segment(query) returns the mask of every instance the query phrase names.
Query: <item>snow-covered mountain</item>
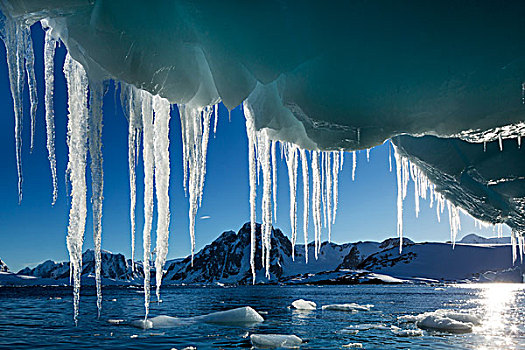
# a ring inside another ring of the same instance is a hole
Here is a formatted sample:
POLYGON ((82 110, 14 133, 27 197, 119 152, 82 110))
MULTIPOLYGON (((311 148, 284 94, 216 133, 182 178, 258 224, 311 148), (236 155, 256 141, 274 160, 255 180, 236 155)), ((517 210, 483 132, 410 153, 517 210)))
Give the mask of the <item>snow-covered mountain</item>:
MULTIPOLYGON (((503 245, 493 240, 471 235, 467 236, 453 249, 449 243, 415 243, 405 237, 402 250, 399 254, 399 238, 391 238, 381 242, 361 242, 340 244, 323 242, 316 260, 314 244, 308 244, 308 264, 305 260, 305 245, 297 244, 292 257, 292 243, 280 229, 273 229, 271 237, 272 244, 269 280, 265 275, 265 270, 261 261, 261 225, 257 224, 256 231, 258 245, 255 257, 256 283, 300 283, 336 284, 371 283, 398 283, 419 278, 452 281, 468 279, 476 281, 520 281, 524 271, 523 265, 512 263, 511 245, 503 245)), ((192 267, 191 257, 167 261, 163 284, 219 283, 230 284, 252 284, 252 275, 250 265, 250 223, 245 223, 238 232, 226 231, 214 241, 195 254, 192 267)), ((4 272, 0 279, 0 285, 9 278, 8 284, 30 284, 69 283, 69 263, 48 261, 33 268, 26 268, 15 274, 4 272)), ((135 272, 131 268, 131 262, 122 255, 102 251, 102 274, 105 284, 143 284, 143 270, 141 262, 135 262, 135 272)), ((87 250, 83 255, 82 278, 86 284, 94 284, 94 250, 87 250)), ((152 265, 152 278, 156 271, 152 265)))
POLYGON ((459 242, 456 243, 463 244, 470 244, 491 245, 504 244, 508 245, 511 244, 511 238, 509 237, 490 237, 488 238, 480 236, 474 233, 473 233, 465 235, 459 242))
MULTIPOLYGON (((457 244, 454 249, 451 244, 428 242, 406 245, 400 255, 398 247, 383 250, 369 256, 358 266, 359 268, 405 278, 419 277, 432 279, 454 281, 473 278, 487 271, 500 271, 510 269, 515 266, 512 260, 512 250, 511 245, 481 245, 457 244)), ((523 272, 523 266, 518 260, 515 265, 523 272)))
MULTIPOLYGON (((340 244, 322 242, 317 260, 315 258, 315 248, 313 244, 308 245, 308 263, 305 261, 305 245, 296 245, 294 255, 292 257, 292 245, 289 239, 278 229, 273 229, 271 237, 272 244, 270 270, 270 278, 265 278, 265 271, 261 262, 261 247, 260 242, 261 226, 257 223, 256 230, 256 242, 259 242, 255 253, 256 281, 260 283, 276 282, 287 280, 294 276, 337 270, 342 268, 349 269, 354 268, 371 254, 396 244, 395 240, 388 240, 382 243, 374 242, 364 242, 340 244)), ((252 275, 249 261, 250 257, 250 223, 245 223, 237 233, 230 231, 224 232, 220 237, 197 253, 191 266, 191 257, 173 263, 168 266, 164 279, 164 283, 210 283, 214 282, 247 284, 252 282, 252 275)))
MULTIPOLYGON (((102 263, 101 274, 103 279, 112 280, 116 282, 130 282, 143 279, 143 271, 141 263, 135 263, 135 271, 132 271, 131 260, 127 260, 123 254, 116 254, 106 251, 101 251, 102 263)), ((68 280, 70 276, 69 262, 56 262, 48 260, 33 268, 26 268, 18 272, 17 275, 21 275, 47 279, 62 280, 68 280)), ((90 249, 84 252, 82 258, 82 278, 87 280, 88 283, 95 275, 95 264, 94 251, 90 249)))

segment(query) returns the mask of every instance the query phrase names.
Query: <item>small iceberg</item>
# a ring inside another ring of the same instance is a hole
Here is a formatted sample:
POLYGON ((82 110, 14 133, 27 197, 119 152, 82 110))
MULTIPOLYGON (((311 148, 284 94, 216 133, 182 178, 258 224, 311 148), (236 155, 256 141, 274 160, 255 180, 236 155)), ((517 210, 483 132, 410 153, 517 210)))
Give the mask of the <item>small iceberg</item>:
POLYGON ((125 321, 122 319, 109 319, 106 321, 110 324, 117 325, 123 324, 125 321))
POLYGON ((250 337, 253 346, 257 348, 297 348, 303 343, 302 339, 294 335, 270 334, 252 334, 250 337))
POLYGON ((346 304, 331 304, 322 306, 322 310, 343 311, 352 312, 365 311, 369 311, 371 307, 375 306, 371 304, 364 305, 360 305, 355 303, 348 303, 346 304))
POLYGON ((299 299, 292 302, 292 307, 293 307, 298 310, 315 310, 317 307, 316 303, 312 301, 302 300, 304 299, 299 299))
POLYGON ((432 312, 427 312, 416 315, 407 315, 398 317, 399 322, 410 322, 415 323, 417 327, 422 329, 453 333, 467 333, 472 331, 473 326, 481 324, 481 319, 476 315, 463 312, 459 312, 452 310, 439 309, 432 312))
POLYGON ((193 317, 194 320, 208 323, 225 324, 237 324, 256 323, 263 322, 264 318, 256 311, 252 308, 248 306, 242 307, 225 311, 221 311, 201 316, 193 317))
POLYGON ((346 331, 356 330, 361 331, 365 331, 373 329, 382 330, 389 330, 390 328, 384 324, 379 323, 377 324, 358 324, 350 325, 342 329, 341 331, 348 330, 346 331))
POLYGON ((229 310, 216 312, 209 314, 195 317, 181 318, 173 317, 164 315, 153 317, 147 320, 136 320, 131 323, 132 326, 143 329, 158 328, 166 328, 179 326, 193 322, 201 322, 219 324, 250 324, 263 322, 264 318, 252 308, 248 306, 229 310))
POLYGON ((363 348, 363 345, 360 343, 349 343, 341 346, 344 348, 363 348))

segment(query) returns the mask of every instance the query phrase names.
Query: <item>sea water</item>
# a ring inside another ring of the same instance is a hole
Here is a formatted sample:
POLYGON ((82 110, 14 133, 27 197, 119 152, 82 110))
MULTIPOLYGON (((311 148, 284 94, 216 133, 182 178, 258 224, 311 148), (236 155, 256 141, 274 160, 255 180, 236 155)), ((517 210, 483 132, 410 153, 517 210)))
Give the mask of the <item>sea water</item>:
POLYGON ((139 286, 123 287, 108 286, 103 288, 103 307, 101 317, 97 320, 96 293, 94 287, 82 287, 78 327, 73 322, 72 292, 70 287, 0 287, 0 349, 33 349, 38 348, 61 349, 180 349, 190 346, 200 349, 219 349, 251 348, 250 334, 295 334, 303 340, 302 349, 335 349, 351 343, 359 343, 366 349, 525 349, 525 285, 501 284, 460 284, 454 285, 388 285, 320 286, 166 286, 162 289, 162 303, 151 303, 150 316, 164 315, 185 318, 249 305, 264 316, 265 322, 249 325, 219 325, 200 322, 181 322, 180 326, 144 330, 132 327, 130 323, 143 317, 143 292, 139 286), (400 337, 390 330, 392 326, 415 330, 414 324, 399 324, 397 317, 432 311, 437 309, 447 309, 478 314, 482 320, 481 326, 474 326, 472 333, 456 334, 424 331, 422 336, 400 337), (373 304, 369 311, 347 312, 321 309, 323 305, 339 303, 373 304), (317 305, 317 310, 301 311, 289 308, 293 300, 302 299, 314 301, 317 305))

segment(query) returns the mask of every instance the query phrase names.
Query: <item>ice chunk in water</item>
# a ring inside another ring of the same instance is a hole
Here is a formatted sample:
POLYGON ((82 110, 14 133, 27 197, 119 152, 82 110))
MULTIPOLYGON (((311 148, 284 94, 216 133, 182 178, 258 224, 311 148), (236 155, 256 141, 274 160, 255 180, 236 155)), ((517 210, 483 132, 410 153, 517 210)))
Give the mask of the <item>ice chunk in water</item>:
POLYGON ((369 311, 371 307, 374 307, 371 304, 361 305, 354 303, 348 303, 346 304, 337 304, 323 305, 322 308, 323 310, 342 311, 348 311, 352 312, 363 311, 369 311))
POLYGON ((230 310, 217 312, 206 315, 200 316, 195 317, 194 320, 199 321, 210 323, 225 324, 248 323, 254 323, 263 322, 264 318, 256 311, 252 308, 248 306, 230 310))
POLYGON ((254 347, 259 348, 292 348, 299 347, 302 343, 302 339, 294 335, 268 334, 252 334, 250 337, 252 343, 254 347))
POLYGON ((349 343, 342 346, 344 348, 363 348, 362 344, 360 343, 349 343))
POLYGON ((455 320, 451 318, 437 314, 430 314, 425 317, 421 320, 416 323, 417 327, 428 330, 433 330, 454 333, 468 333, 472 331, 472 323, 468 323, 455 320))
POLYGON ((293 301, 292 305, 295 309, 302 310, 315 310, 317 306, 315 302, 300 299, 293 301))

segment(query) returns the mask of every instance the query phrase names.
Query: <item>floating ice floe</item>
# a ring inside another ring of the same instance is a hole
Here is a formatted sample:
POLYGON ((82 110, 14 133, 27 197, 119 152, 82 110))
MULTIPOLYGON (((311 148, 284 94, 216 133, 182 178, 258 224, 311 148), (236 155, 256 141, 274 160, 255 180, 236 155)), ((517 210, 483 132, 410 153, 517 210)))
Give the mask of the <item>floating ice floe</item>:
POLYGON ((106 321, 110 324, 116 325, 123 324, 125 321, 122 319, 109 319, 106 321))
POLYGON ((299 310, 315 310, 317 307, 316 303, 314 302, 301 299, 297 299, 299 300, 295 300, 292 304, 292 307, 299 310))
POLYGON ((135 327, 144 329, 157 328, 165 328, 174 327, 186 324, 190 322, 202 322, 220 324, 247 324, 263 322, 264 318, 256 311, 248 306, 229 310, 216 312, 205 315, 193 317, 181 318, 162 315, 151 318, 147 320, 137 320, 132 322, 131 325, 135 327))
POLYGON ((371 307, 375 306, 371 304, 361 305, 354 303, 348 303, 346 304, 335 304, 323 305, 322 308, 323 310, 342 311, 356 312, 359 311, 369 311, 371 307))
POLYGON ((303 343, 302 339, 294 335, 270 334, 253 334, 249 337, 254 347, 259 348, 294 348, 298 347, 303 343))
POLYGON ((451 310, 439 309, 433 312, 428 312, 417 315, 407 315, 398 317, 398 321, 403 322, 414 322, 418 328, 453 333, 467 333, 472 331, 473 326, 481 324, 481 320, 479 316, 473 314, 462 312, 458 312, 451 310))
POLYGON ((394 326, 391 326, 391 330, 396 336, 403 337, 408 337, 423 336, 423 331, 419 329, 402 329, 398 327, 394 326))

